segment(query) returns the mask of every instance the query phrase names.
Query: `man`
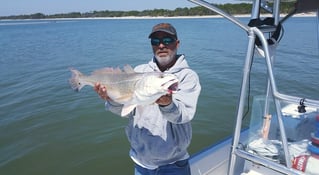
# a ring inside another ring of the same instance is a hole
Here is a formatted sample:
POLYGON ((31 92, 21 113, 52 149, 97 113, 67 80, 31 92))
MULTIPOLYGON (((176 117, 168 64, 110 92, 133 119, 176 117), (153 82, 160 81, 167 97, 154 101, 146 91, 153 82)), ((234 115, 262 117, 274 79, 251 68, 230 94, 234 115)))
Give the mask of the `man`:
MULTIPOLYGON (((179 80, 179 90, 173 94, 168 94, 161 97, 153 104, 145 106, 137 106, 133 112, 127 116, 130 120, 126 129, 126 134, 131 145, 130 156, 135 164, 135 175, 162 175, 166 174, 183 175, 190 175, 190 169, 188 161, 189 156, 187 149, 191 141, 192 134, 191 121, 195 114, 198 97, 201 89, 198 76, 194 71, 190 69, 184 55, 177 55, 177 50, 180 43, 175 29, 170 23, 161 23, 154 26, 149 36, 153 50, 154 56, 148 64, 144 64, 137 66, 134 70, 137 72, 162 72, 175 74, 179 80)), ((106 109, 116 114, 119 114, 123 106, 109 99, 107 95, 107 89, 99 84, 95 84, 95 90, 103 99, 107 100, 106 105, 106 109)))

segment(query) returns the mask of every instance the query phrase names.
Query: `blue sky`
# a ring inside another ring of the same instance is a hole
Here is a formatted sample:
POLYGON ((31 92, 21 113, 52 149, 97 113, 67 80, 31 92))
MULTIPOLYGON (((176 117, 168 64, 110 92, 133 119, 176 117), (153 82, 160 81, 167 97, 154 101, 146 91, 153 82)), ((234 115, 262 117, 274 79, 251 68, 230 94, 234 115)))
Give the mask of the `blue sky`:
MULTIPOLYGON (((142 10, 159 8, 168 9, 174 9, 180 7, 194 7, 194 4, 186 0, 0 0, 0 16, 4 16, 26 14, 40 13, 49 14, 63 13, 76 12, 86 12, 104 10, 121 10, 125 11, 132 10, 142 10)), ((231 3, 236 0, 207 0, 207 2, 217 3, 215 4, 231 3)))

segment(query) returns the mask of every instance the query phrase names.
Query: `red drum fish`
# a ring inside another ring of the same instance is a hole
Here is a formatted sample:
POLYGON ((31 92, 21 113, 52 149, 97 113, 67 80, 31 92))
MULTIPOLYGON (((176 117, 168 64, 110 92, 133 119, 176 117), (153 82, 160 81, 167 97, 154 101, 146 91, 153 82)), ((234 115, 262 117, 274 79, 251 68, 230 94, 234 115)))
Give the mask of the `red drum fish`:
POLYGON ((154 72, 141 73, 135 72, 131 66, 125 65, 122 70, 118 68, 103 68, 95 71, 90 74, 92 75, 84 75, 79 71, 75 69, 71 68, 72 76, 69 80, 69 82, 72 88, 73 89, 78 92, 86 85, 93 86, 98 82, 102 85, 106 87, 108 95, 112 100, 116 102, 124 105, 124 106, 120 115, 125 116, 131 112, 138 105, 146 105, 154 103, 157 99, 164 95, 168 94, 172 94, 178 90, 178 83, 179 81, 175 75, 166 73, 154 72))

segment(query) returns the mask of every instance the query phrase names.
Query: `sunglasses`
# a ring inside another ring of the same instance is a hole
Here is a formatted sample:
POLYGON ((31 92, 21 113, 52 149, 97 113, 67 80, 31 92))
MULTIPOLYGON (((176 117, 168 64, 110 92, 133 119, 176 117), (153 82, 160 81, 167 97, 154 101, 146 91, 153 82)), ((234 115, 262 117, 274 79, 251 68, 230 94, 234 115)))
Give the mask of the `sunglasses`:
POLYGON ((155 46, 159 46, 160 44, 161 43, 165 45, 166 46, 171 44, 177 40, 171 37, 165 37, 163 38, 151 38, 151 45, 155 46))

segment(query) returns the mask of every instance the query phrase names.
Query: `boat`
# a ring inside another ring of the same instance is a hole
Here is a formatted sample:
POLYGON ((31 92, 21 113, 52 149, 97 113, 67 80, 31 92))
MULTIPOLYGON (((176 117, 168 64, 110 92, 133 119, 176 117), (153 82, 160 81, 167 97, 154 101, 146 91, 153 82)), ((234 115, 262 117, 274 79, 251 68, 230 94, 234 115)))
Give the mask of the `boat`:
MULTIPOLYGON (((241 87, 238 100, 236 118, 233 135, 191 156, 190 161, 192 175, 277 175, 288 174, 290 175, 319 174, 319 100, 281 93, 277 88, 277 82, 274 76, 274 66, 273 62, 276 57, 276 52, 282 36, 282 25, 287 20, 296 14, 312 12, 319 21, 319 0, 295 0, 295 8, 288 14, 282 15, 280 10, 281 0, 272 0, 270 3, 265 0, 253 0, 249 23, 245 24, 237 17, 227 13, 219 8, 215 5, 202 0, 187 0, 193 3, 204 7, 215 12, 243 30, 248 38, 247 48, 242 76, 241 87), (244 108, 248 101, 249 81, 251 74, 252 63, 257 54, 254 53, 259 53, 265 60, 265 65, 268 72, 264 74, 268 80, 265 90, 265 94, 259 96, 253 97, 250 120, 248 127, 243 124, 243 120, 245 116, 244 108), (262 9, 270 15, 265 15, 261 13, 262 9)), ((317 35, 319 44, 319 25, 318 23, 318 33, 313 35, 317 35)))

